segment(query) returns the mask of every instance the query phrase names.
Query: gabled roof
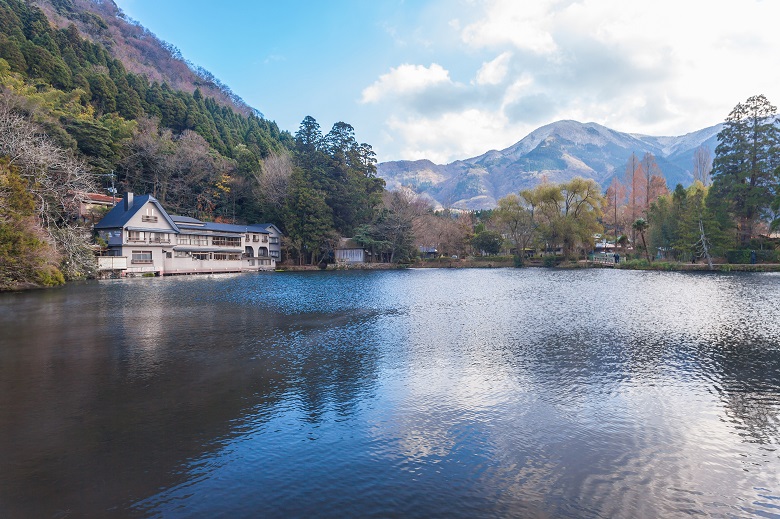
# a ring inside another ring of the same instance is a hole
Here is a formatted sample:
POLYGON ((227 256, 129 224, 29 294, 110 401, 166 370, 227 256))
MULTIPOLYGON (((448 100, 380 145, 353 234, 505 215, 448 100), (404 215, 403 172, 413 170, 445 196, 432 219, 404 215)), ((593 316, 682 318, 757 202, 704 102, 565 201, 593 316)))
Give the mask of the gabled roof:
POLYGON ((283 234, 279 228, 275 225, 271 223, 263 223, 261 224, 255 224, 254 227, 262 228, 263 229, 267 232, 274 232, 280 235, 284 235, 283 234))
POLYGON ((363 249, 363 247, 357 243, 354 239, 350 238, 340 238, 338 246, 335 248, 338 250, 361 249, 363 249))
MULTIPOLYGON (((242 234, 249 233, 269 234, 273 232, 282 234, 276 226, 271 223, 244 225, 210 222, 204 222, 195 218, 176 215, 169 215, 162 207, 158 200, 150 195, 143 195, 133 196, 129 194, 132 198, 132 207, 126 211, 124 201, 116 204, 105 216, 102 220, 95 225, 95 229, 107 229, 124 228, 133 217, 146 203, 151 203, 156 206, 160 214, 168 223, 175 232, 181 233, 183 229, 191 232, 197 230, 218 233, 242 234)), ((146 230, 159 232, 159 230, 144 228, 146 230)))
POLYGON ((132 217, 147 203, 151 203, 155 205, 159 211, 160 215, 167 221, 174 231, 180 231, 176 224, 162 207, 158 200, 151 195, 139 195, 132 198, 133 205, 126 212, 124 201, 114 206, 95 226, 96 229, 100 229, 121 228, 125 227, 132 217))

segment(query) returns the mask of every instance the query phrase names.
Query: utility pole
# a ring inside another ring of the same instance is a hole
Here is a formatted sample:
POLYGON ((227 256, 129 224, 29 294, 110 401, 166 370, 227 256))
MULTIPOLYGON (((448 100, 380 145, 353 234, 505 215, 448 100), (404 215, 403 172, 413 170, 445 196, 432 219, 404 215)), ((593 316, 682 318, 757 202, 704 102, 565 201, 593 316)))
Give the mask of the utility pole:
POLYGON ((113 170, 112 169, 110 174, 112 186, 111 184, 112 202, 112 206, 116 205, 116 196, 115 179, 115 175, 113 170))

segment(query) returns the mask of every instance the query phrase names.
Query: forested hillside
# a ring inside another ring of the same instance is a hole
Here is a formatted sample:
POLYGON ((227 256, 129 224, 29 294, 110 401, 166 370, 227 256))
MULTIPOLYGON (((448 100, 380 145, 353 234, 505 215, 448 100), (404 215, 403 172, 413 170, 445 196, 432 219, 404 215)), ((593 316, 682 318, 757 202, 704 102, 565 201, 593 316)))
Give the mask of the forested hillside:
POLYGON ((184 59, 179 50, 173 45, 158 38, 139 23, 131 19, 111 0, 33 0, 33 4, 41 8, 51 23, 62 30, 74 25, 82 35, 108 49, 113 57, 120 60, 129 72, 145 76, 151 81, 168 84, 174 89, 193 93, 198 87, 205 97, 212 97, 221 105, 228 106, 245 115, 257 112, 250 107, 227 86, 205 69, 184 59))
MULTIPOLYGON (((1 129, 0 154, 9 158, 2 181, 9 185, 21 179, 37 207, 28 217, 12 219, 18 224, 36 227, 28 232, 51 244, 50 256, 74 266, 74 257, 89 258, 84 254, 70 254, 55 229, 73 228, 64 209, 81 190, 106 188, 114 183, 118 189, 153 194, 171 213, 231 221, 274 221, 289 237, 290 257, 310 262, 321 256, 325 242, 374 220, 385 183, 375 177, 374 154, 369 145, 357 143, 352 126, 340 121, 323 137, 314 118, 307 118, 301 128, 317 129, 302 141, 256 113, 206 95, 197 86, 191 93, 130 70, 114 52, 127 53, 127 46, 108 46, 81 32, 74 22, 60 28, 39 7, 17 0, 0 0, 0 79, 5 127, 1 129), (57 177, 57 164, 50 164, 31 173, 32 164, 24 161, 42 141, 71 162, 70 170, 78 180, 62 183, 60 191, 35 198, 35 187, 41 183, 40 174, 57 177), (14 137, 13 124, 23 126, 30 138, 22 143, 14 137), (64 208, 51 216, 52 207, 64 208)), ((118 30, 94 12, 77 9, 80 2, 61 0, 42 3, 57 16, 61 26, 64 19, 80 21, 78 25, 118 30)), ((90 275, 89 260, 66 273, 66 278, 90 275)), ((0 267, 0 278, 10 279, 19 273, 4 263, 0 267)), ((81 251, 88 245, 88 237, 82 232, 79 241, 81 251)), ((12 211, 13 204, 5 203, 6 189, 2 191, 5 212, 12 211)), ((174 67, 169 62, 166 74, 153 74, 164 78, 174 67)), ((147 31, 126 23, 147 36, 147 31)), ((52 258, 45 263, 50 266, 57 263, 52 258)))
MULTIPOLYGON (((230 167, 218 164, 221 157, 254 164, 271 153, 290 146, 291 136, 280 131, 275 123, 253 115, 243 115, 196 90, 191 94, 131 72, 101 44, 84 38, 74 24, 62 29, 55 29, 42 10, 23 2, 9 0, 0 2, 0 55, 9 65, 1 81, 9 94, 21 99, 16 102, 60 146, 74 150, 84 157, 95 173, 117 172, 122 187, 141 192, 155 192, 164 203, 171 196, 177 209, 194 209, 177 201, 200 198, 203 208, 213 204, 217 215, 223 209, 208 191, 207 183, 215 184, 230 167), (220 155, 206 172, 183 171, 173 172, 180 164, 161 164, 158 158, 186 154, 192 163, 193 153, 209 156, 214 150, 220 155), (187 192, 179 193, 167 186, 169 180, 188 185, 187 192), (196 174, 195 184, 203 184, 199 190, 187 175, 196 174)), ((95 14, 88 18, 99 24, 95 14)))

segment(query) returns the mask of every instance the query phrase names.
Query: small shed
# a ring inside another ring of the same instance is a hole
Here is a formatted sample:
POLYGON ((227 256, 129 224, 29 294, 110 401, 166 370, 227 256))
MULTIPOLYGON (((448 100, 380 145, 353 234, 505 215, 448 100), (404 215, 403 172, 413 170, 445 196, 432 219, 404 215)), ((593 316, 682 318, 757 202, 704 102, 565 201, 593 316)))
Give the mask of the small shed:
POLYGON ((354 239, 348 238, 340 238, 339 244, 335 250, 335 258, 337 263, 366 263, 366 252, 354 239))
POLYGON ((424 246, 419 246, 418 249, 420 256, 425 259, 434 259, 438 257, 438 251, 436 247, 424 246))

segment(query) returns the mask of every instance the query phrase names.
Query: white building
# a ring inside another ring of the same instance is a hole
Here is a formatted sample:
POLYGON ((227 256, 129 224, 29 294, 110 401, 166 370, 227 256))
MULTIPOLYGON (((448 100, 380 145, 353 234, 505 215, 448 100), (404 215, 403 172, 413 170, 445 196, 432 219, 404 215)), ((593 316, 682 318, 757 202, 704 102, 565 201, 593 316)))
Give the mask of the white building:
POLYGON ((95 227, 98 234, 108 245, 108 255, 113 258, 126 258, 99 262, 103 270, 119 270, 121 275, 141 275, 151 273, 155 275, 165 275, 273 270, 280 255, 281 231, 273 224, 240 225, 206 222, 188 217, 169 215, 155 198, 150 195, 135 196, 128 192, 124 197, 95 227))

